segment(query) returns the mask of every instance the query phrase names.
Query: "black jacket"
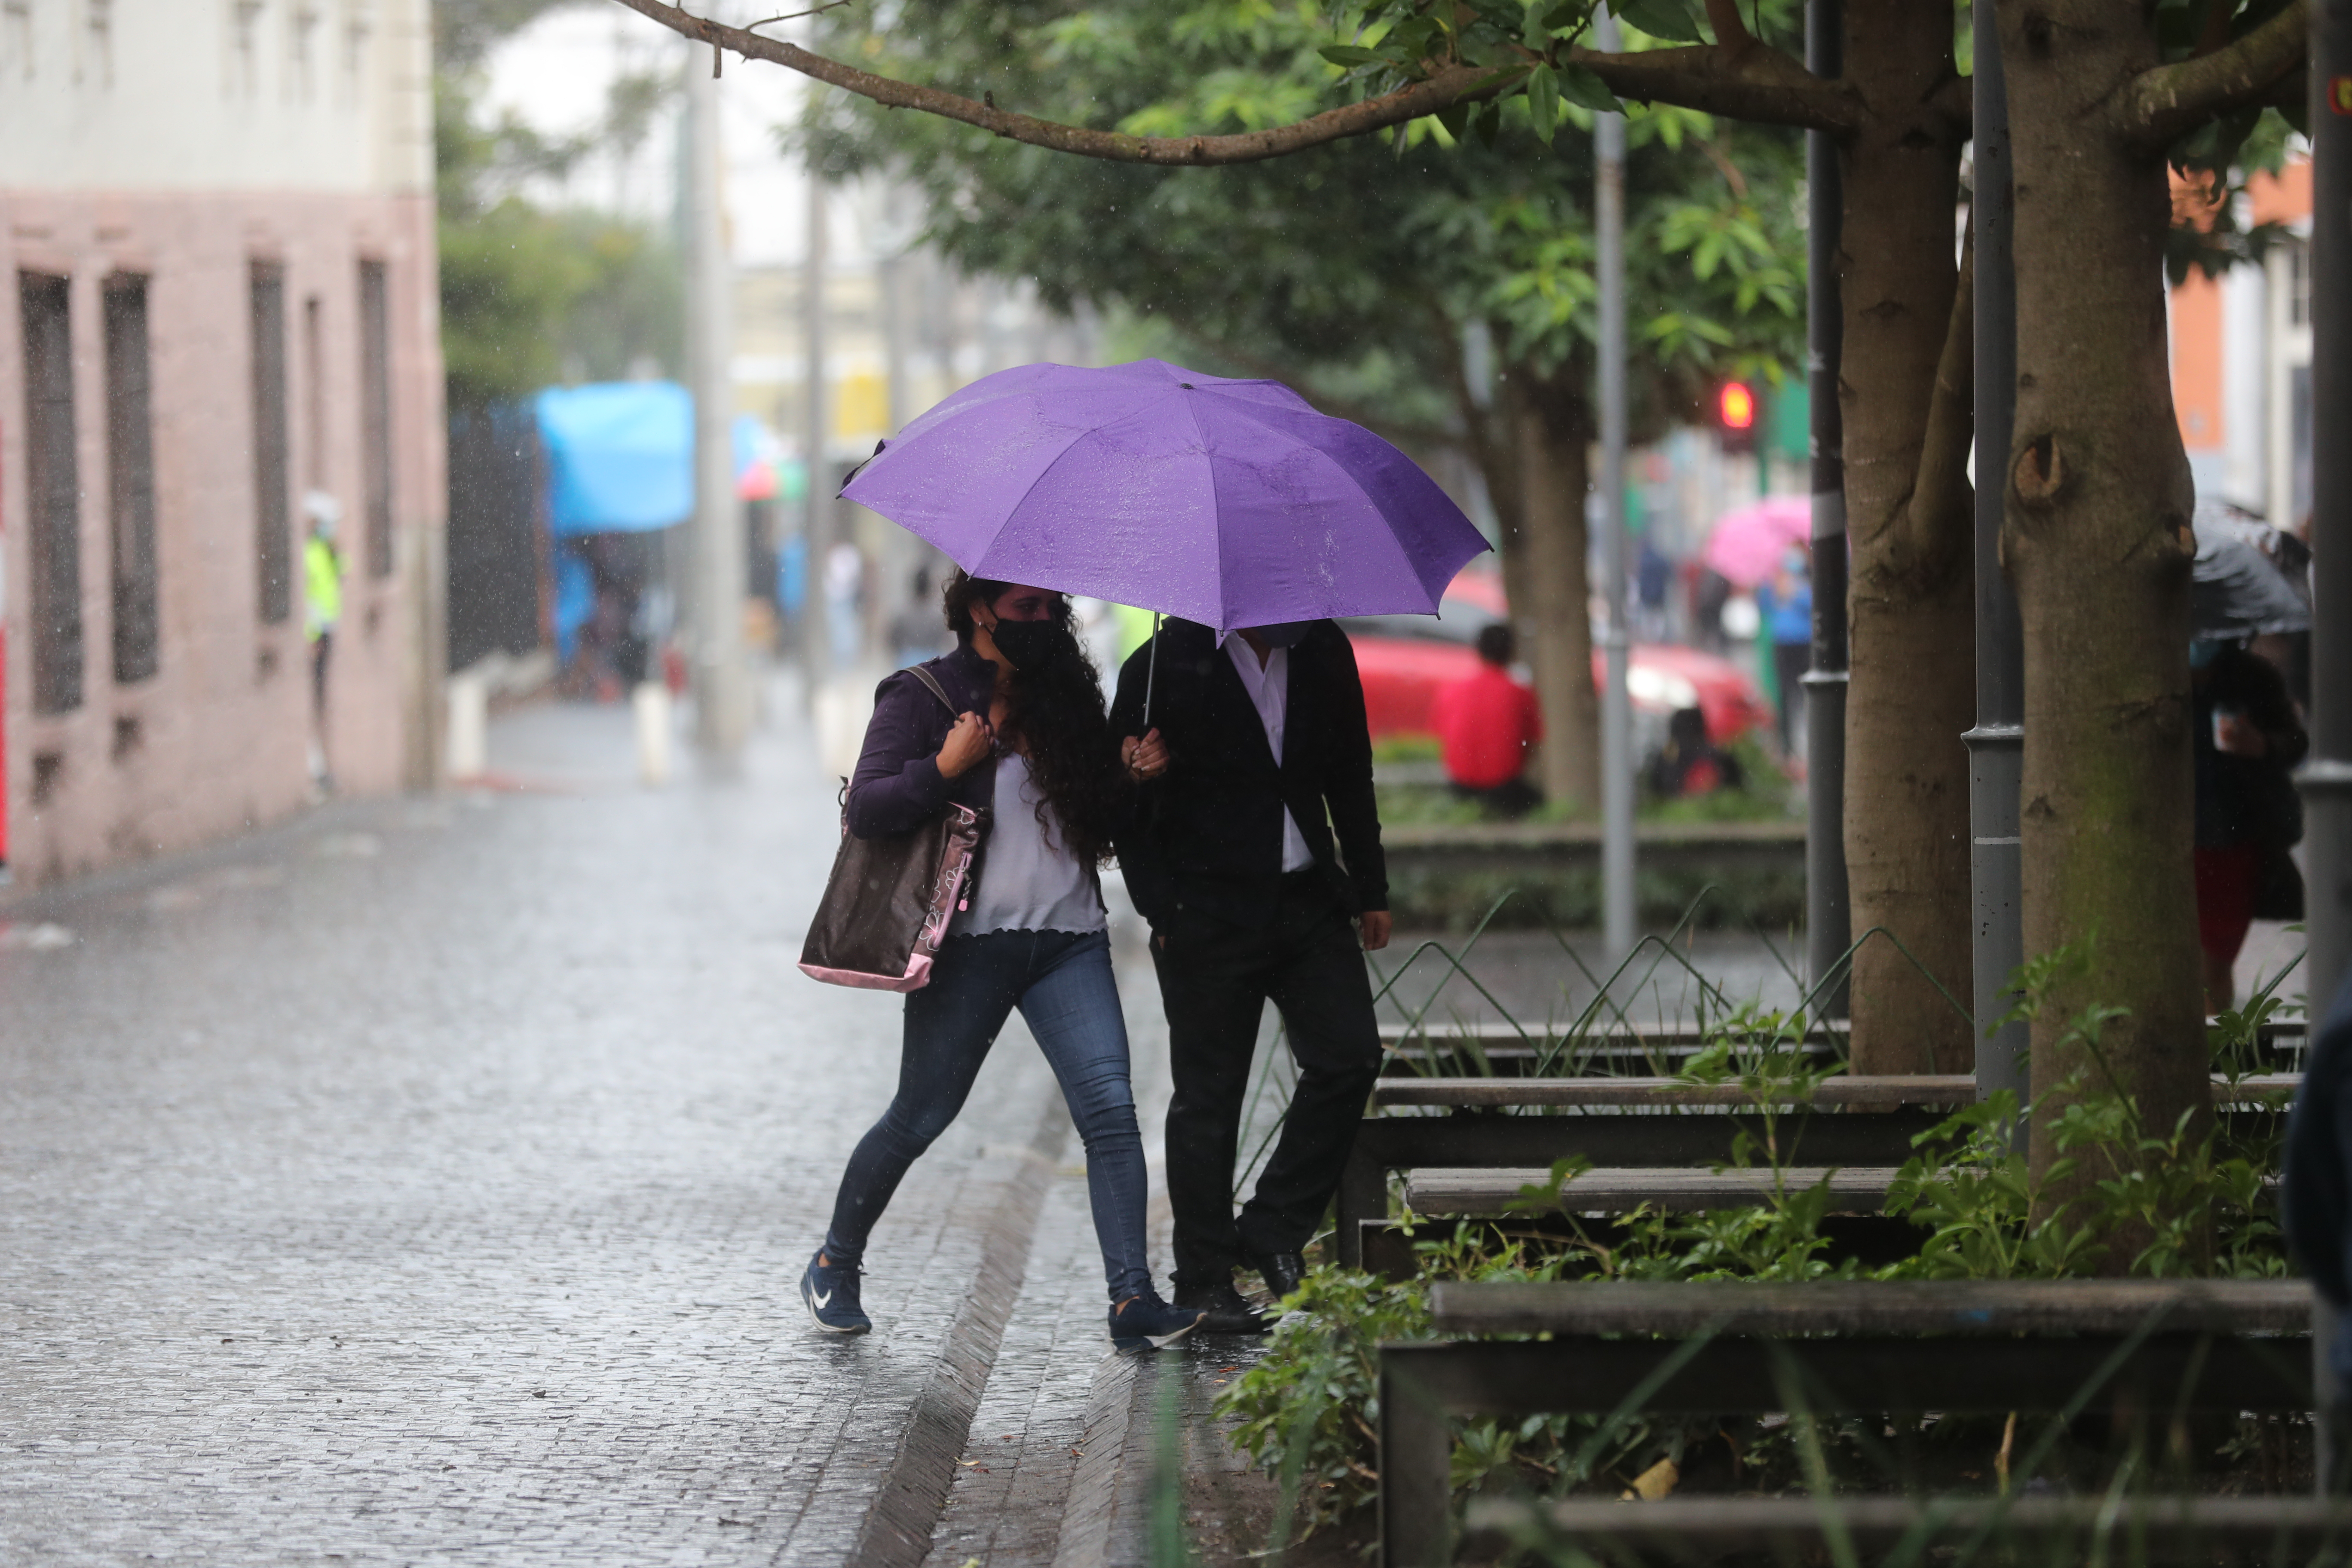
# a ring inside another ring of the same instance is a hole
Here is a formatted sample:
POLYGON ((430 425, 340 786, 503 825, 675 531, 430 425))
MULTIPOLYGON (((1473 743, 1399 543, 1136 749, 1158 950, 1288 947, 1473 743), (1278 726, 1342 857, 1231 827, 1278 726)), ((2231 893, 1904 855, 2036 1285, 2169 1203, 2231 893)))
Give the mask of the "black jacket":
POLYGON ((907 832, 942 813, 951 800, 981 810, 991 806, 993 794, 994 761, 988 757, 952 781, 941 775, 934 761, 957 717, 961 711, 989 712, 996 668, 964 642, 956 651, 923 663, 958 709, 954 714, 916 677, 904 668, 886 678, 877 689, 875 708, 845 798, 848 829, 862 839, 907 832))
POLYGON ((1135 651, 1122 668, 1111 717, 1116 733, 1137 736, 1156 726, 1171 749, 1170 771, 1142 789, 1136 821, 1119 843, 1120 860, 1135 906, 1156 925, 1182 910, 1199 910, 1244 926, 1259 927, 1270 917, 1280 875, 1283 808, 1288 806, 1318 868, 1349 913, 1387 909, 1388 896, 1363 694, 1350 643, 1334 623, 1322 621, 1290 653, 1283 761, 1277 768, 1249 691, 1209 627, 1171 618, 1158 634, 1159 661, 1148 726, 1143 713, 1153 645, 1135 651))

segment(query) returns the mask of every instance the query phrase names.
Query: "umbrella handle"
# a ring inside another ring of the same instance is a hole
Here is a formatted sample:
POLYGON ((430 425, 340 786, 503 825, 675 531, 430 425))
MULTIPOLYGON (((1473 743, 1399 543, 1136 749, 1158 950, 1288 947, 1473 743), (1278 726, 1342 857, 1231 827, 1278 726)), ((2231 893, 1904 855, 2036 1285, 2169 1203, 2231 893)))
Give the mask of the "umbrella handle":
POLYGON ((1147 668, 1147 692, 1142 721, 1145 725, 1145 733, 1149 734, 1150 727, 1150 719, 1155 685, 1158 645, 1161 618, 1160 612, 1154 612, 1153 632, 1150 641, 1150 653, 1147 668))

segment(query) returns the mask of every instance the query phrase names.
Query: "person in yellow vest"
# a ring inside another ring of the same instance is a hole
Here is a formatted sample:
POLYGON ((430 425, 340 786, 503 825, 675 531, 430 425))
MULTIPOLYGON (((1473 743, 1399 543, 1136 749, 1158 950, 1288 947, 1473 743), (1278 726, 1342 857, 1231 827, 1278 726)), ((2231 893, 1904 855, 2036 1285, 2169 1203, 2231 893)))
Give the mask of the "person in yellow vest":
POLYGON ((334 539, 343 509, 331 494, 314 489, 304 496, 304 509, 310 530, 304 550, 306 624, 312 676, 314 731, 308 752, 313 783, 321 792, 331 793, 334 784, 326 759, 328 672, 335 632, 341 612, 343 562, 334 539))

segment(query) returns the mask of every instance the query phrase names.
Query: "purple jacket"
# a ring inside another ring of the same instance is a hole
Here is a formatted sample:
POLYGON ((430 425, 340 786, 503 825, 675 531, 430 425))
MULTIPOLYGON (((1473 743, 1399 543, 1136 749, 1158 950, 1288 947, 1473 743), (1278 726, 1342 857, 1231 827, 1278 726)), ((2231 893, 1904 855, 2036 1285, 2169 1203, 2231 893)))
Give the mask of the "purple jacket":
POLYGON ((906 669, 893 673, 877 686, 875 709, 847 793, 845 807, 849 831, 863 839, 907 832, 940 815, 951 801, 984 811, 993 801, 994 760, 985 757, 954 781, 942 776, 934 761, 958 715, 967 710, 987 715, 993 691, 994 667, 964 642, 952 653, 922 663, 958 708, 952 715, 923 683, 906 669))

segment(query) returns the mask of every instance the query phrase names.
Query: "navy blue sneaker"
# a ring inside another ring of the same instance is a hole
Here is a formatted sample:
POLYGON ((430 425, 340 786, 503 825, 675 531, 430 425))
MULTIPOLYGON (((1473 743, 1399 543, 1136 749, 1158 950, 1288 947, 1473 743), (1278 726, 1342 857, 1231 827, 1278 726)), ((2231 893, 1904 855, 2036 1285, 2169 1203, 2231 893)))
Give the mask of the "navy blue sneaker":
POLYGON ((1124 1346, 1148 1345, 1153 1349, 1163 1349, 1181 1341, 1199 1325, 1206 1314, 1199 1310, 1173 1307, 1160 1300, 1156 1293, 1148 1289, 1111 1308, 1109 1315, 1109 1332, 1115 1344, 1124 1346))
POLYGON ((870 1331, 871 1321, 862 1310, 859 1296, 859 1271, 856 1266, 830 1265, 821 1248, 811 1259, 800 1285, 801 1295, 816 1327, 827 1332, 852 1336, 870 1331))

